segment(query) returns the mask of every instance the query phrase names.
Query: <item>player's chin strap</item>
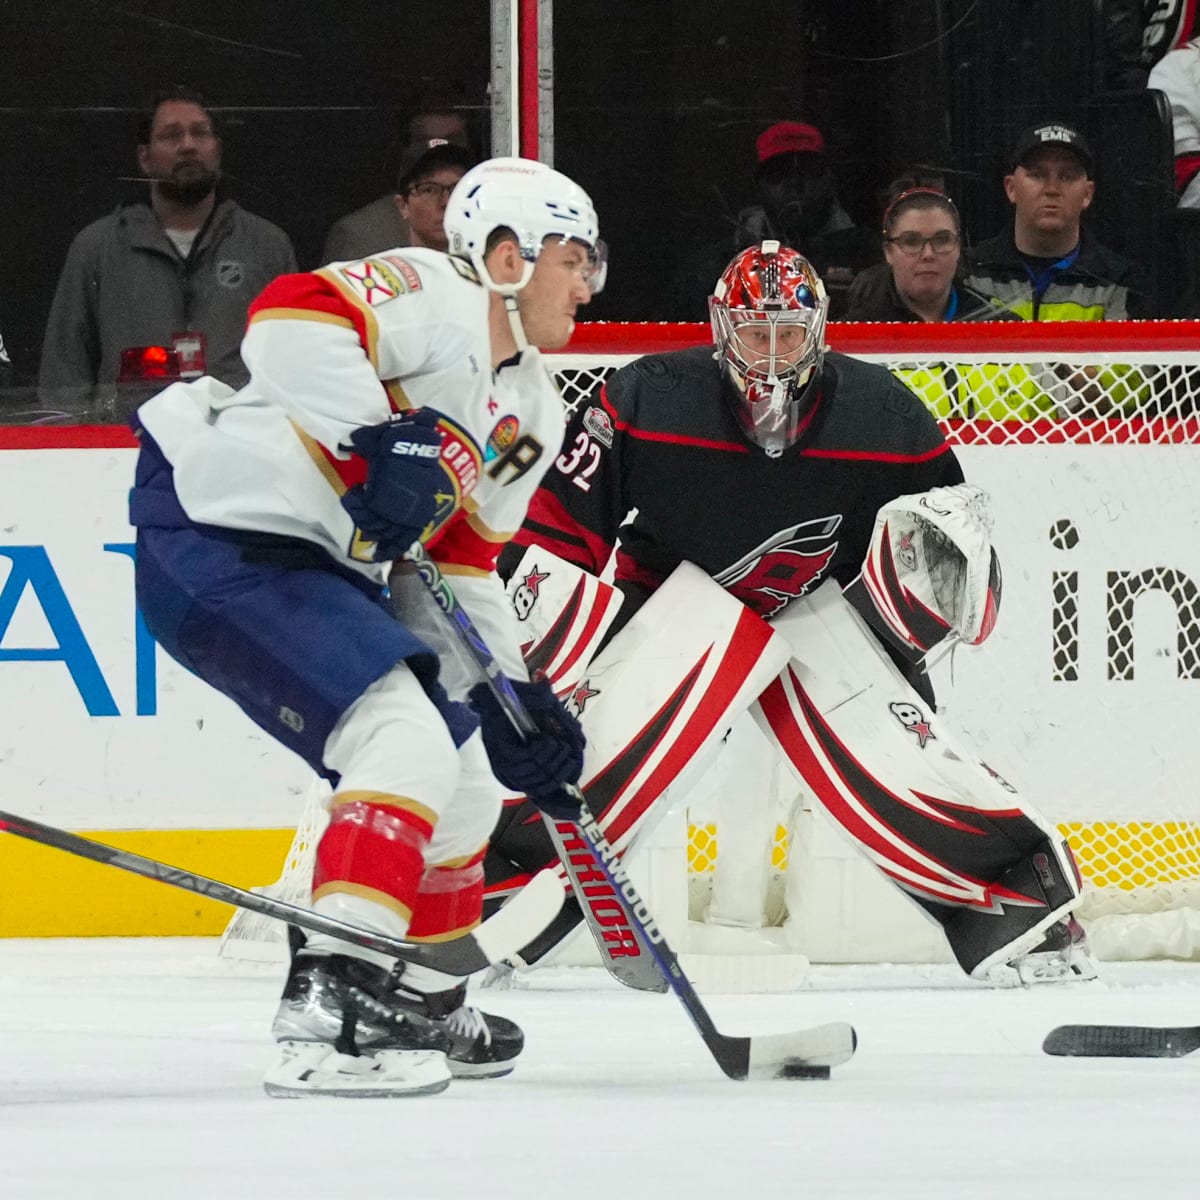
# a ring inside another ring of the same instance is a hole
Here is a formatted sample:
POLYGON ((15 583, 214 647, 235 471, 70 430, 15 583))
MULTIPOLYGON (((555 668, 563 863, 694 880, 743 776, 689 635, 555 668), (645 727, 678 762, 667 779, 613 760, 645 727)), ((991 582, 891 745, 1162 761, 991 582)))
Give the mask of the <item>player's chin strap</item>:
POLYGON ((517 292, 504 292, 503 298, 506 315, 519 353, 529 348, 529 343, 526 336, 519 310, 518 297, 517 292))

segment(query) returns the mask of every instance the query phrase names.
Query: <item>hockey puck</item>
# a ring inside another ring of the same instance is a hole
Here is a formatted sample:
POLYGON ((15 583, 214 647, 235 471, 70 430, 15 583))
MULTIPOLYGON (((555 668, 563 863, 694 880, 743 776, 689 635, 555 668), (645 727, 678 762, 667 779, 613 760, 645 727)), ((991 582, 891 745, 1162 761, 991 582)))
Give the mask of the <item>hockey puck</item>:
POLYGON ((782 1065, 777 1074, 776 1078, 797 1080, 804 1079, 826 1080, 830 1078, 830 1068, 826 1066, 812 1065, 799 1062, 789 1062, 782 1065))

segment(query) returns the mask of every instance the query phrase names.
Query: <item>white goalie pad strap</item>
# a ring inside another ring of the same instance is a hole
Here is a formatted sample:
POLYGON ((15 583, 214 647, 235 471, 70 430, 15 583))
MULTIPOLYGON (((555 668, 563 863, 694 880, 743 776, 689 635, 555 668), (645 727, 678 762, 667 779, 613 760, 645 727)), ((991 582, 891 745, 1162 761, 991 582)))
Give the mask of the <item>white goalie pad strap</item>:
POLYGON ((755 717, 832 819, 893 882, 924 901, 987 910, 1002 906, 1039 904, 1038 898, 1014 893, 993 882, 980 860, 995 851, 996 839, 1011 833, 1025 841, 1044 835, 1059 855, 1066 878, 1078 881, 1058 831, 1023 800, 1018 790, 959 743, 942 721, 905 681, 833 581, 827 582, 812 595, 792 603, 772 624, 794 647, 797 655, 780 678, 768 686, 755 709, 755 717))
POLYGON ((886 626, 903 644, 925 653, 952 632, 971 645, 983 642, 994 628, 1000 600, 999 562, 991 543, 992 521, 987 493, 975 485, 961 484, 897 498, 879 510, 861 579, 886 626))
POLYGON ((613 587, 543 548, 528 548, 510 578, 506 589, 518 623, 521 652, 531 677, 542 672, 561 698, 575 688, 620 607, 622 596, 613 587))
POLYGON ((730 726, 789 661, 791 647, 764 622, 692 564, 681 565, 596 658, 565 702, 579 717, 587 737, 583 790, 611 845, 622 852, 644 824, 654 802, 688 770, 681 786, 686 787, 730 726))

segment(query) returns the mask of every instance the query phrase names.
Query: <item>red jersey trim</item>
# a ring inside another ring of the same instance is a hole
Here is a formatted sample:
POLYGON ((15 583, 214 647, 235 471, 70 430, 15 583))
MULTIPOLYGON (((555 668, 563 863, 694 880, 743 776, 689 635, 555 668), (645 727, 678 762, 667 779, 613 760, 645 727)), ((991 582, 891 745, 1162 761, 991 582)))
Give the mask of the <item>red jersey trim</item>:
POLYGON ((951 447, 947 442, 919 454, 902 454, 874 451, 829 450, 811 449, 798 451, 799 456, 827 459, 886 462, 891 463, 919 463, 929 461, 950 452, 951 447))

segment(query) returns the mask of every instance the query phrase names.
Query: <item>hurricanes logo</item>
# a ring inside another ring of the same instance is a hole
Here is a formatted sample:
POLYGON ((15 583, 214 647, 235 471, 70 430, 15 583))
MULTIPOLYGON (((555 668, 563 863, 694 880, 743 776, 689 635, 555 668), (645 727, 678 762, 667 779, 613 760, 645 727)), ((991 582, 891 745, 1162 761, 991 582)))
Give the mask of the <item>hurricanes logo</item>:
POLYGON ((913 546, 914 530, 908 530, 900 534, 897 550, 897 557, 902 565, 911 572, 916 570, 917 566, 916 552, 913 546))
POLYGON ((527 619, 531 612, 538 595, 540 585, 549 577, 549 573, 541 573, 534 564, 530 572, 522 578, 520 583, 513 593, 512 602, 519 621, 523 621, 527 619))
POLYGON ((839 544, 834 535, 843 520, 840 514, 803 522, 774 534, 737 562, 716 574, 713 579, 760 616, 769 617, 780 611, 790 601, 808 593, 824 578, 839 544))
POLYGON ((889 705, 890 711, 907 731, 911 732, 918 738, 919 748, 924 749, 929 740, 936 740, 936 735, 932 732, 930 724, 922 711, 915 705, 905 702, 894 702, 889 705))

